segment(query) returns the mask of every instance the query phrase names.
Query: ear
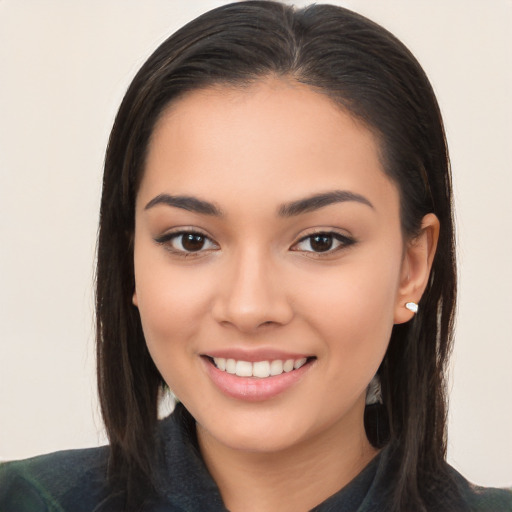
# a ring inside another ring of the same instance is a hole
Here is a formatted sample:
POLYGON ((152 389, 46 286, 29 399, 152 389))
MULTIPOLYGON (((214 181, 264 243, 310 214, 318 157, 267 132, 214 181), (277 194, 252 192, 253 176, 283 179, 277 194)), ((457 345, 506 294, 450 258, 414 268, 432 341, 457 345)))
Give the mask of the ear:
POLYGON ((402 263, 399 287, 395 307, 394 323, 399 324, 409 321, 415 314, 405 307, 405 303, 412 302, 419 303, 428 282, 437 246, 439 235, 440 224, 438 219, 434 214, 430 213, 423 218, 419 235, 407 242, 402 263))
POLYGON ((135 290, 132 296, 132 304, 137 307, 138 307, 138 302, 136 290, 135 290))

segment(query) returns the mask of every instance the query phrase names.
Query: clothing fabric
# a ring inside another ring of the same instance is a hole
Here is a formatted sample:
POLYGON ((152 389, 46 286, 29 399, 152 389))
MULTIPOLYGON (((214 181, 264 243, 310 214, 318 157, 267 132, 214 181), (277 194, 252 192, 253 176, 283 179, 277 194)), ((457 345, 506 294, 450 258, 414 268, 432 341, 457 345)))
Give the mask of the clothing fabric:
MULTIPOLYGON (((5 463, 0 466, 0 512, 119 512, 123 511, 122 496, 113 495, 106 478, 108 455, 108 447, 64 451, 25 460, 5 463)), ((173 414, 159 424, 158 443, 161 448, 156 467, 156 491, 144 501, 143 512, 226 512, 219 490, 209 473, 201 457, 197 444, 194 420, 182 405, 178 405, 173 414)), ((369 463, 367 467, 346 486, 321 504, 314 508, 312 512, 382 512, 385 508, 385 498, 393 484, 393 447, 386 447, 369 463)), ((461 475, 451 469, 457 482, 465 510, 476 512, 512 512, 512 490, 481 488, 468 483, 461 475)))

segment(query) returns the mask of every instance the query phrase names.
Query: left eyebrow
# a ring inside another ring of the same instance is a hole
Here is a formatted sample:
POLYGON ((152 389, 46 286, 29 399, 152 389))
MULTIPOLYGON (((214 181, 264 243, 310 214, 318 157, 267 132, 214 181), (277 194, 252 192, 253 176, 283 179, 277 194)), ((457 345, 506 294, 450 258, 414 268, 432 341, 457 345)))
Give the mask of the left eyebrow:
POLYGON ((309 212, 314 211, 332 204, 352 201, 360 203, 374 209, 373 204, 365 197, 359 194, 348 191, 339 190, 327 192, 318 194, 281 205, 278 211, 279 216, 286 217, 294 216, 309 212))

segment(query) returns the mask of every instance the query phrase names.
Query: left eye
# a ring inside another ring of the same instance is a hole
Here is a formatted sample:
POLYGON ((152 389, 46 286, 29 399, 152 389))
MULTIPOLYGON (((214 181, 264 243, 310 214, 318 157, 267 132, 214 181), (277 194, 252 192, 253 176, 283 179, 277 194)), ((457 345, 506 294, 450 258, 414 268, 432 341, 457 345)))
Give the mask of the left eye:
POLYGON ((320 253, 332 252, 342 247, 345 247, 353 244, 355 241, 338 233, 328 233, 316 233, 303 238, 298 243, 293 246, 293 250, 320 253))
POLYGON ((168 245, 171 251, 172 250, 179 253, 193 253, 216 248, 216 244, 209 238, 201 233, 195 232, 181 232, 177 233, 171 233, 163 236, 156 240, 159 243, 168 245))

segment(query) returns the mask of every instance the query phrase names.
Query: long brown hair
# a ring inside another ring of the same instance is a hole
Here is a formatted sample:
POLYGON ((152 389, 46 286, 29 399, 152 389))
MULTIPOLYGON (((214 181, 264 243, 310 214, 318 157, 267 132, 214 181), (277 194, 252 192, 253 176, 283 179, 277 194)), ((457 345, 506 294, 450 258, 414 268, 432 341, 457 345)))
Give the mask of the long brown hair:
POLYGON ((101 407, 111 447, 111 477, 126 490, 130 507, 139 502, 151 480, 151 461, 159 392, 163 382, 146 348, 138 310, 131 304, 134 288, 133 243, 135 199, 152 130, 163 109, 186 92, 220 83, 240 86, 270 75, 290 77, 330 97, 336 104, 364 122, 379 138, 383 168, 400 190, 402 230, 407 238, 417 234, 423 215, 433 211, 441 223, 440 238, 429 282, 414 321, 395 326, 380 371, 386 413, 380 420, 381 428, 367 430, 373 444, 392 444, 398 462, 389 498, 393 510, 445 510, 456 492, 446 468, 446 392, 445 371, 451 347, 456 288, 451 179, 443 123, 433 90, 422 68, 406 47, 384 28, 347 9, 319 4, 298 10, 273 1, 247 1, 219 7, 195 19, 166 40, 143 65, 125 95, 114 124, 106 154, 99 231, 96 298, 98 382, 101 407))

